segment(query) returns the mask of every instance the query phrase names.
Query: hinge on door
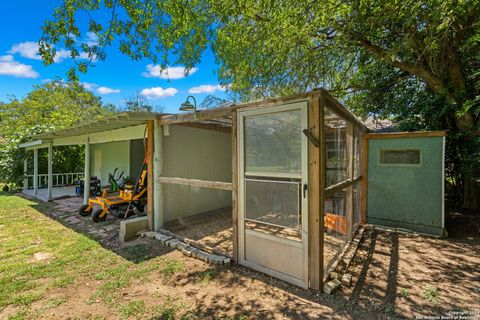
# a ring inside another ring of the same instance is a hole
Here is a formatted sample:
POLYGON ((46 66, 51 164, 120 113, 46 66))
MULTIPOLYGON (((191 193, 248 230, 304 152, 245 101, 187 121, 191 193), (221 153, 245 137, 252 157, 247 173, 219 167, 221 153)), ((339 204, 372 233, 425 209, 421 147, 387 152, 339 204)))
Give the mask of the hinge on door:
POLYGON ((319 147, 320 145, 319 140, 312 135, 309 130, 305 129, 304 128, 303 132, 309 140, 314 146, 319 147))

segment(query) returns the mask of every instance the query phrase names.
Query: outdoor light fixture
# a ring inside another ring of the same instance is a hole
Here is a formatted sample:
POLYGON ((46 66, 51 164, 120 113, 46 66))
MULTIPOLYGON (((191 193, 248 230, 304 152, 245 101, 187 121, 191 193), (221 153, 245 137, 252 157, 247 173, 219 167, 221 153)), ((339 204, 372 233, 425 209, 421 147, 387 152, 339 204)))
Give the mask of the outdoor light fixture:
POLYGON ((179 109, 179 110, 184 111, 193 112, 191 111, 196 112, 197 110, 196 101, 194 97, 192 96, 188 96, 186 101, 183 103, 181 105, 179 109), (188 100, 191 98, 193 99, 193 104, 188 100))

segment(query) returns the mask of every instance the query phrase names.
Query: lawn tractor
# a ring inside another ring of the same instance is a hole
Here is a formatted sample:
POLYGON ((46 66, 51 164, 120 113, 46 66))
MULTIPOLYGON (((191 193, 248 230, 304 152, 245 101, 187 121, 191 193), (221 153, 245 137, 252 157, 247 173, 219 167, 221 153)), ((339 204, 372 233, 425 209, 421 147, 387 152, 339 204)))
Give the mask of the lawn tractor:
POLYGON ((109 213, 119 218, 127 218, 135 214, 140 215, 144 212, 147 198, 147 164, 145 160, 136 181, 135 185, 127 184, 119 187, 118 191, 112 192, 112 190, 106 189, 102 190, 102 195, 97 197, 89 198, 88 203, 79 208, 79 214, 82 216, 87 216, 91 214, 94 222, 104 221, 109 213), (95 205, 97 205, 101 208, 94 210, 95 205))

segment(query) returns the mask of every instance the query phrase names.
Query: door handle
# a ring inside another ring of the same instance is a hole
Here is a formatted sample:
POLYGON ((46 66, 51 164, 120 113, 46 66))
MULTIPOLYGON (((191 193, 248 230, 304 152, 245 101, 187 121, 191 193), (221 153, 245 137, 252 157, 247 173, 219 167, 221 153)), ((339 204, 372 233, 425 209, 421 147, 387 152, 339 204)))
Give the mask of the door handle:
POLYGON ((306 195, 308 189, 308 185, 309 184, 305 183, 303 185, 303 196, 305 199, 306 195))

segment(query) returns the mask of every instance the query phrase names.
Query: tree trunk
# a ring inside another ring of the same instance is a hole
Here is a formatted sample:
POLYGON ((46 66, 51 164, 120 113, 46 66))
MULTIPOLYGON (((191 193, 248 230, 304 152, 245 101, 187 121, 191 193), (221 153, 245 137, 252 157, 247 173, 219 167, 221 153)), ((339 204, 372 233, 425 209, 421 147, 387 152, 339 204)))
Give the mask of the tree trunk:
MULTIPOLYGON (((471 177, 467 177, 464 182, 464 188, 463 203, 462 208, 472 210, 480 210, 480 183, 471 177)), ((478 174, 476 176, 478 179, 478 174)))

